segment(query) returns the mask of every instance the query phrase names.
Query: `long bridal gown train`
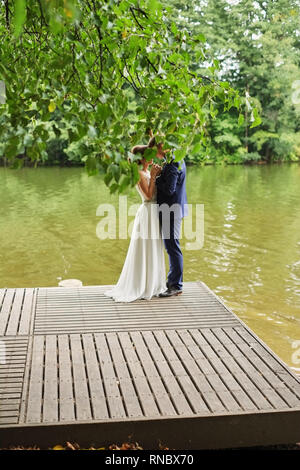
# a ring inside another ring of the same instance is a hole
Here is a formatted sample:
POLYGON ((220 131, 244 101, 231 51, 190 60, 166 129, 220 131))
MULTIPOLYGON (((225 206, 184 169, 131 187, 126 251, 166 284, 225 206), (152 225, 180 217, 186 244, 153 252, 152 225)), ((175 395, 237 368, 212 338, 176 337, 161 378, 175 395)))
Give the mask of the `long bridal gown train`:
MULTIPOLYGON (((138 299, 150 299, 166 290, 164 249, 163 242, 160 233, 158 210, 156 203, 156 194, 154 194, 151 200, 146 200, 145 196, 138 184, 136 187, 142 199, 142 203, 137 212, 134 221, 131 238, 127 254, 120 277, 116 285, 110 290, 105 292, 105 295, 111 297, 118 302, 131 302, 138 299)), ((145 172, 146 176, 150 183, 150 172, 145 172)))

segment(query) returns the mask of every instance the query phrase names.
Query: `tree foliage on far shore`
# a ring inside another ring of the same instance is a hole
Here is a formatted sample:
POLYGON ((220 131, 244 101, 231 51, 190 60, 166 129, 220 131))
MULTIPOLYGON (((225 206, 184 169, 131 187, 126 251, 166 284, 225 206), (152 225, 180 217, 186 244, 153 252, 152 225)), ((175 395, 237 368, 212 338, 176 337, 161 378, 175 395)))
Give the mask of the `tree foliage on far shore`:
POLYGON ((220 78, 227 81, 238 90, 242 98, 240 113, 242 114, 239 127, 233 112, 221 113, 214 119, 208 116, 207 127, 211 140, 206 152, 199 152, 194 160, 202 162, 221 162, 240 163, 261 160, 266 162, 283 161, 300 161, 300 4, 299 0, 262 1, 258 0, 191 0, 184 2, 176 0, 163 0, 172 8, 174 21, 176 17, 178 28, 188 29, 191 35, 204 34, 206 41, 203 46, 208 48, 212 57, 220 61, 220 78), (251 113, 248 108, 246 97, 249 92, 261 117, 260 127, 251 128, 251 113))
MULTIPOLYGON (((215 59, 208 63, 204 34, 191 34, 186 28, 178 28, 169 11, 156 0, 52 0, 9 0, 0 2, 0 80, 5 83, 6 99, 2 99, 0 106, 0 154, 15 167, 21 166, 25 157, 35 162, 47 161, 50 143, 56 138, 64 142, 62 149, 69 159, 83 162, 90 174, 105 170, 105 181, 112 191, 121 191, 138 180, 138 167, 136 162, 127 160, 133 145, 147 142, 149 127, 159 134, 166 145, 174 150, 177 160, 208 146, 207 117, 215 118, 220 109, 225 113, 234 108, 238 122, 241 99, 238 91, 230 86, 229 81, 217 79, 220 63, 215 59)), ((260 122, 256 113, 252 127, 260 122)))

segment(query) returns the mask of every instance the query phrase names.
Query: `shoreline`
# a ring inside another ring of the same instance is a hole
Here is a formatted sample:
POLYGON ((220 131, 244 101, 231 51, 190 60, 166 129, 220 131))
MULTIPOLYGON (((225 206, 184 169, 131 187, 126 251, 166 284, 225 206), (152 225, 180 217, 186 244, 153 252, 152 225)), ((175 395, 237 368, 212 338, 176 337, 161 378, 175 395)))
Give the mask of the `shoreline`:
MULTIPOLYGON (((280 160, 268 162, 263 160, 256 161, 238 162, 229 162, 225 161, 215 162, 195 162, 186 160, 186 165, 190 167, 202 167, 206 166, 210 167, 215 166, 215 167, 224 166, 255 166, 262 165, 269 166, 273 165, 296 164, 300 164, 300 157, 299 160, 280 160)), ((16 169, 29 168, 33 169, 38 168, 85 168, 85 164, 80 164, 78 163, 74 164, 70 162, 70 164, 36 164, 36 162, 25 162, 31 164, 26 164, 18 168, 13 168, 13 166, 5 163, 2 158, 0 161, 0 168, 16 169)))

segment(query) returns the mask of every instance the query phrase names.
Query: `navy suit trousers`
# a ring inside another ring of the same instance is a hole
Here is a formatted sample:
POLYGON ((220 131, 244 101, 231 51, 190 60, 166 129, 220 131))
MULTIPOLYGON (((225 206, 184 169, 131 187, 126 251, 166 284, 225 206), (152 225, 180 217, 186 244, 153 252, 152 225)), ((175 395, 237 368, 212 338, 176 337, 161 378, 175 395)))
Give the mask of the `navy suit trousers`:
POLYGON ((160 212, 159 214, 161 230, 162 230, 162 236, 166 250, 168 254, 169 260, 169 269, 167 285, 168 287, 172 287, 178 289, 182 289, 183 275, 183 257, 180 246, 179 238, 180 230, 182 219, 181 217, 176 217, 171 211, 170 218, 170 223, 164 235, 164 225, 162 222, 162 215, 160 212))

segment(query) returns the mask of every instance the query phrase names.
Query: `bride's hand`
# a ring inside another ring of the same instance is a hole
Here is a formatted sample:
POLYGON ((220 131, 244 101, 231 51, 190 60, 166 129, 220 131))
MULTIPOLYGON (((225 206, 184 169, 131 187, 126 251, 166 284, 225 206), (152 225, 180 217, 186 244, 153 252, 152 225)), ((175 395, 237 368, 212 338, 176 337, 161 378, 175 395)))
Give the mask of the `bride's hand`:
POLYGON ((157 171, 154 165, 152 165, 150 172, 150 174, 151 178, 155 178, 157 175, 157 171))
POLYGON ((156 172, 157 170, 157 175, 159 175, 161 173, 162 169, 162 168, 159 164, 155 164, 156 172))
POLYGON ((160 175, 161 169, 161 167, 159 165, 155 164, 153 164, 153 165, 150 172, 151 177, 155 178, 159 173, 160 175))

